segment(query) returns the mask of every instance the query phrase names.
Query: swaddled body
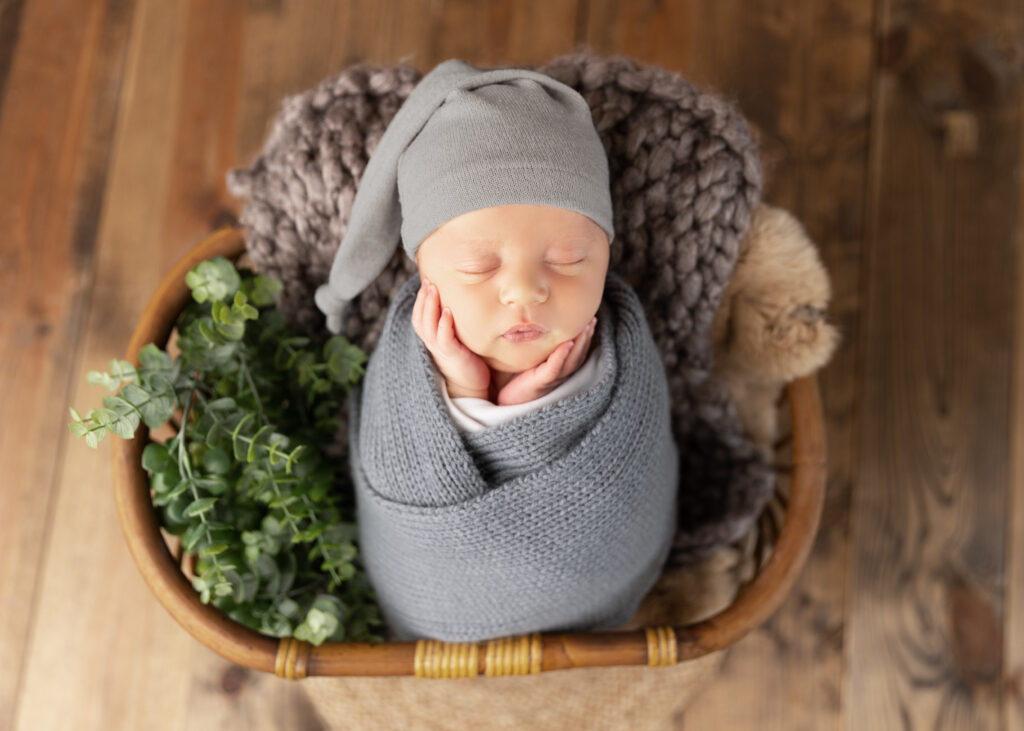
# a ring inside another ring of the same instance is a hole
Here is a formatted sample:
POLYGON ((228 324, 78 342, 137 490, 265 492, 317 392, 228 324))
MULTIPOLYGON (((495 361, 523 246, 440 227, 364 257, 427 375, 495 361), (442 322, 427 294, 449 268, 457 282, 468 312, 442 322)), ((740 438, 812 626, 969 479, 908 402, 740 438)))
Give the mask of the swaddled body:
POLYGON ((384 616, 397 639, 429 637, 450 641, 471 641, 534 631, 610 629, 626 622, 660 573, 674 534, 678 455, 671 437, 667 386, 659 356, 635 294, 615 273, 610 273, 599 315, 599 380, 593 387, 478 433, 457 430, 435 382, 429 353, 409 324, 418 277, 407 282, 396 298, 360 389, 353 393, 349 422, 362 554, 384 616))

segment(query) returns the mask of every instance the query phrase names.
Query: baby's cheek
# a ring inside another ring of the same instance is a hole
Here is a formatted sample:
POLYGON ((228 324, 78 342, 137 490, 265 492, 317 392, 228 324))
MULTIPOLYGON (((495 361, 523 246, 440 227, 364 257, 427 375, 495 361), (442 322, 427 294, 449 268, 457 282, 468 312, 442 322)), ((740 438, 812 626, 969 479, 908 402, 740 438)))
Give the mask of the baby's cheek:
POLYGON ((485 328, 486 318, 482 318, 478 308, 453 305, 451 309, 455 326, 456 334, 462 343, 472 350, 477 351, 486 341, 486 332, 485 328))

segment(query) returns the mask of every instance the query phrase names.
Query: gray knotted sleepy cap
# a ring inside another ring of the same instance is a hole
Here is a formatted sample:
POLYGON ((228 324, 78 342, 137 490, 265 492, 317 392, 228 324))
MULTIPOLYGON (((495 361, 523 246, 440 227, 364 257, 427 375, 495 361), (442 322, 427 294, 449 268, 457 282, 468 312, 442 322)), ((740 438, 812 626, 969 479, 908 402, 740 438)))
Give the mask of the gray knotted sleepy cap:
POLYGON ((584 214, 603 228, 611 242, 614 236, 607 156, 593 122, 589 105, 575 89, 544 74, 520 68, 497 68, 484 71, 453 58, 438 65, 419 81, 389 124, 367 164, 354 199, 346 231, 335 256, 327 283, 316 288, 315 304, 327 317, 327 327, 334 335, 342 332, 346 305, 384 270, 401 238, 405 252, 413 259, 421 242, 440 225, 464 213, 486 207, 515 203, 551 205, 584 214))

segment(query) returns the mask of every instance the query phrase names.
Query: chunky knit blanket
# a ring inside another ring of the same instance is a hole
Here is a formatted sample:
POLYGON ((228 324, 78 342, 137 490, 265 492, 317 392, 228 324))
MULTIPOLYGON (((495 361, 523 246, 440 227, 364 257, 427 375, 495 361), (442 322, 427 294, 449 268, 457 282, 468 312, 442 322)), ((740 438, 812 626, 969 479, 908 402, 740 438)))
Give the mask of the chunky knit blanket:
POLYGON ((349 420, 362 558, 386 622, 397 639, 434 638, 457 643, 540 631, 572 631, 615 628, 627 622, 660 574, 670 548, 675 527, 678 456, 671 432, 668 390, 664 369, 637 296, 617 274, 609 272, 598 318, 601 344, 599 382, 582 392, 483 431, 459 434, 435 382, 430 355, 411 325, 411 315, 420 281, 417 275, 399 289, 360 388, 352 400, 349 420))
MULTIPOLYGON (((670 563, 691 561, 743 535, 772 494, 773 472, 745 434, 724 388, 712 378, 711 324, 761 192, 761 171, 756 148, 742 114, 726 98, 702 92, 675 73, 619 56, 601 57, 585 51, 559 57, 536 69, 577 89, 589 103, 609 160, 616 233, 609 264, 638 294, 668 377, 673 433, 679 448, 678 527, 670 563)), ((315 339, 328 338, 323 316, 314 306, 313 291, 327 279, 364 168, 388 124, 422 74, 413 66, 357 64, 284 102, 263 149, 250 166, 228 173, 228 190, 245 201, 241 217, 250 258, 257 269, 285 282, 277 303, 289 322, 315 339)), ((350 306, 345 334, 368 352, 375 347, 394 296, 416 269, 400 247, 383 273, 350 306)), ((348 447, 344 427, 335 440, 334 454, 344 459, 348 447)))

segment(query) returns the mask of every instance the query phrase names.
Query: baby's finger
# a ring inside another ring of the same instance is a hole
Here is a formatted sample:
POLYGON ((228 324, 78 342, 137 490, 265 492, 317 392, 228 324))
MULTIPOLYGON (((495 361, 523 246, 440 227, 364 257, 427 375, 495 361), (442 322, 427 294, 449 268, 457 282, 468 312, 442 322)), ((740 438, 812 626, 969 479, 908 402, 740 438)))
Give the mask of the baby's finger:
POLYGON ((425 285, 421 284, 415 299, 411 317, 412 323, 415 331, 419 334, 419 322, 422 316, 423 304, 425 297, 425 285))
POLYGON ((566 341, 558 346, 549 356, 547 360, 542 364, 538 370, 538 376, 540 376, 543 383, 549 383, 559 377, 563 371, 565 363, 573 346, 573 341, 566 341))
POLYGON ((587 352, 587 346, 592 339, 596 327, 593 319, 574 340, 570 353, 563 367, 563 371, 570 373, 576 370, 582 363, 587 352))
POLYGON ((433 283, 428 283, 422 315, 422 319, 425 330, 432 338, 436 338, 439 315, 439 298, 436 287, 433 283))
POLYGON ((450 309, 444 308, 441 313, 438 323, 437 332, 437 341, 439 346, 449 353, 454 354, 460 351, 460 343, 457 338, 454 331, 454 321, 450 309))

